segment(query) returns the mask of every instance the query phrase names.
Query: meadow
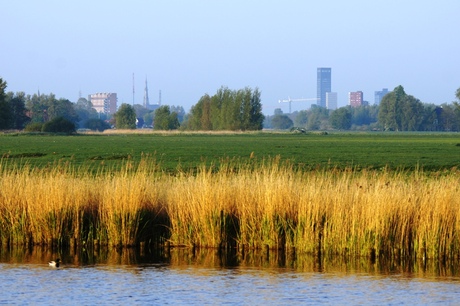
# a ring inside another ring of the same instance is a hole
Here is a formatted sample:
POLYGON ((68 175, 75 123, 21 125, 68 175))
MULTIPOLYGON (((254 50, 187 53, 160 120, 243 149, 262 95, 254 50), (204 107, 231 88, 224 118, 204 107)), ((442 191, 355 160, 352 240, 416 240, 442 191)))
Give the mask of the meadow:
POLYGON ((300 134, 259 132, 255 133, 172 133, 152 132, 148 133, 133 132, 129 134, 124 133, 114 134, 105 133, 101 134, 70 136, 15 134, 0 135, 0 157, 8 163, 26 162, 35 167, 43 167, 57 162, 112 169, 119 169, 121 160, 129 159, 138 163, 145 154, 154 158, 163 171, 174 172, 179 168, 187 170, 205 164, 219 164, 221 160, 236 159, 245 162, 255 157, 259 159, 279 157, 283 160, 288 160, 297 167, 303 170, 337 168, 354 168, 379 169, 385 167, 396 169, 413 170, 421 167, 427 171, 436 171, 460 166, 460 135, 456 133, 334 133, 325 134, 321 133, 300 134))
POLYGON ((0 233, 2 246, 52 245, 61 247, 94 246, 168 246, 234 248, 242 252, 249 249, 273 249, 299 253, 400 258, 460 258, 460 218, 459 137, 455 134, 284 134, 270 133, 196 134, 154 133, 146 134, 60 136, 40 135, 14 135, 0 136, 2 159, 0 166, 0 233))

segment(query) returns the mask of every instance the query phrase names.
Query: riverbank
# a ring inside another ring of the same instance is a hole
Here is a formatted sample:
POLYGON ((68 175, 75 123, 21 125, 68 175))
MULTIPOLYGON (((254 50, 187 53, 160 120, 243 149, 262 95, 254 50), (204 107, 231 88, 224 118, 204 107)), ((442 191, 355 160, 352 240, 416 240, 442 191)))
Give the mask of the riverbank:
POLYGON ((420 170, 407 172, 403 171, 337 169, 300 172, 288 162, 283 162, 278 158, 250 163, 240 163, 229 161, 218 166, 201 166, 196 171, 171 174, 159 171, 156 162, 147 158, 136 164, 126 161, 120 171, 94 173, 91 169, 76 168, 67 163, 54 165, 47 168, 33 168, 26 166, 1 168, 0 189, 0 218, 1 242, 3 246, 50 245, 69 247, 91 244, 119 247, 146 246, 184 246, 192 248, 234 248, 243 252, 250 249, 280 249, 286 252, 377 257, 458 258, 460 254, 460 240, 458 236, 460 225, 460 195, 458 171, 454 170, 435 173, 425 173, 420 170))

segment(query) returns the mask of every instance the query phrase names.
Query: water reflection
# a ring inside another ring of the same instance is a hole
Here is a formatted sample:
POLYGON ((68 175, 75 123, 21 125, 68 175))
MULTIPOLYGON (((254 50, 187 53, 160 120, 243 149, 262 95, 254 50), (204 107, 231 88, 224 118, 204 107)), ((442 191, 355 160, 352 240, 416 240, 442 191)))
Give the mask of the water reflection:
POLYGON ((60 258, 64 267, 98 266, 96 265, 115 266, 159 267, 166 266, 171 269, 176 269, 195 267, 217 269, 252 269, 282 272, 299 272, 332 273, 336 275, 362 274, 388 276, 394 275, 410 278, 414 277, 419 278, 460 278, 460 271, 458 261, 418 260, 371 260, 367 258, 356 258, 337 256, 330 256, 296 255, 292 253, 269 251, 249 251, 242 254, 235 251, 222 252, 215 249, 200 249, 178 248, 153 250, 145 249, 114 249, 110 248, 58 250, 44 247, 35 247, 30 249, 16 248, 10 249, 0 248, 0 263, 25 264, 47 265, 48 261, 60 258))
POLYGON ((61 251, 39 247, 30 249, 0 250, 0 288, 8 288, 0 291, 0 304, 69 305, 168 305, 214 305, 229 304, 248 305, 321 304, 341 305, 420 304, 457 304, 460 300, 458 269, 456 264, 438 262, 372 261, 367 258, 356 258, 301 256, 275 252, 248 252, 244 254, 206 249, 137 250, 133 249, 78 249, 61 251), (60 257, 64 265, 57 269, 48 267, 48 261, 60 257))

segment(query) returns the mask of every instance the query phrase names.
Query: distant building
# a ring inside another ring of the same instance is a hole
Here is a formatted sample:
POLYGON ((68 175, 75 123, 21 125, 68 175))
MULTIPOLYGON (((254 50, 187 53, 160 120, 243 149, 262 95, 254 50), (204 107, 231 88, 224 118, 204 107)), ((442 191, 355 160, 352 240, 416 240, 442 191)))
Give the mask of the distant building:
POLYGON ((326 94, 327 92, 331 92, 331 68, 317 68, 317 102, 318 106, 320 106, 326 108, 326 94))
POLYGON ((355 92, 349 92, 349 105, 352 107, 357 107, 365 105, 364 104, 363 97, 363 93, 362 91, 359 91, 355 92))
POLYGON ((94 109, 99 113, 112 114, 116 113, 117 109, 117 94, 115 93, 95 93, 97 94, 92 94, 88 96, 88 100, 92 103, 94 109))
POLYGON ((327 92, 326 95, 326 108, 330 110, 334 110, 337 109, 337 92, 327 92))
POLYGON ((377 105, 379 105, 384 96, 389 93, 388 89, 386 88, 384 88, 380 91, 375 91, 374 98, 374 103, 377 105))
MULTIPOLYGON (((143 106, 147 109, 151 111, 153 111, 160 107, 160 101, 159 103, 155 104, 150 104, 150 102, 148 94, 148 90, 147 77, 145 81, 144 95, 143 102, 143 106)), ((160 100, 161 102, 161 90, 160 92, 160 100)))

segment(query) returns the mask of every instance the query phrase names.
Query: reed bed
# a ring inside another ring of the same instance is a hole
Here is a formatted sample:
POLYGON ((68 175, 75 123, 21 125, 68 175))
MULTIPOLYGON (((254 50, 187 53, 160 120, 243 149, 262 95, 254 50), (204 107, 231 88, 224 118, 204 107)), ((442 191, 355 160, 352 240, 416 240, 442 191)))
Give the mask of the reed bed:
POLYGON ((443 258, 458 258, 460 254, 460 179, 456 169, 440 173, 424 173, 421 169, 411 172, 382 170, 323 170, 302 172, 277 158, 242 163, 234 160, 223 161, 217 166, 202 166, 192 172, 161 173, 156 162, 146 158, 137 164, 125 160, 121 171, 95 171, 89 168, 76 168, 69 164, 57 164, 41 169, 28 167, 26 163, 15 168, 0 162, 0 244, 5 245, 38 245, 73 246, 83 245, 138 246, 165 244, 172 246, 227 248, 236 248, 243 252, 249 249, 280 249, 299 254, 310 253, 315 254, 380 257, 443 258))

